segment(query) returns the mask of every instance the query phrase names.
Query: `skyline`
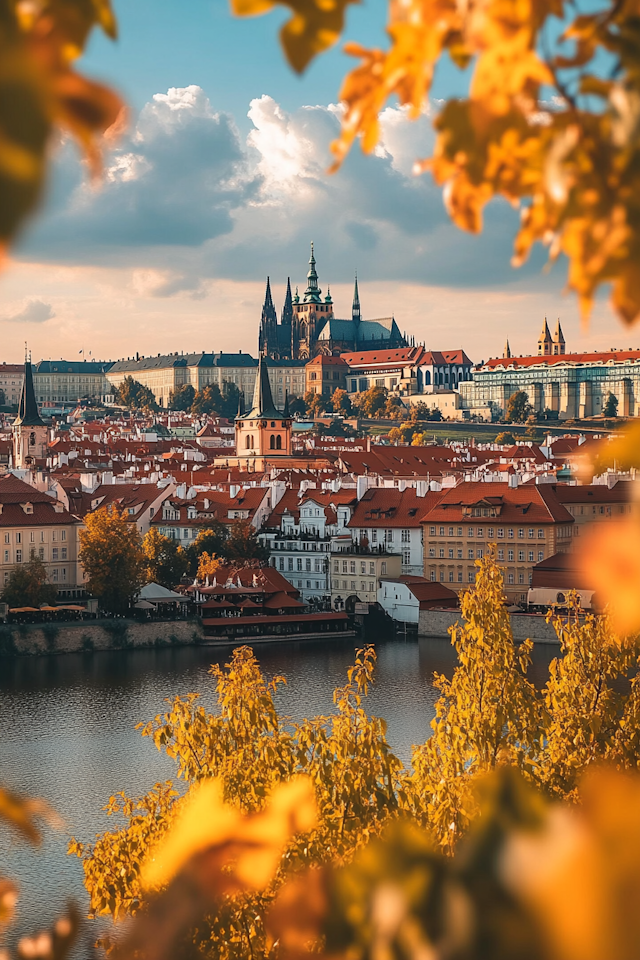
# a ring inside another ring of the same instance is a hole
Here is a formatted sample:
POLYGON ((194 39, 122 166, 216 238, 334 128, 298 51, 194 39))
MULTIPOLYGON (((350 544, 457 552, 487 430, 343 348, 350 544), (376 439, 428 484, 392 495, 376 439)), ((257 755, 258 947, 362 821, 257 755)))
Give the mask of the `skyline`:
MULTIPOLYGON (((337 175, 328 176, 329 144, 338 132, 340 108, 336 104, 340 79, 352 62, 337 47, 316 61, 301 79, 285 66, 276 39, 280 14, 238 21, 217 4, 195 0, 190 17, 181 16, 176 3, 139 0, 134 5, 116 4, 122 38, 115 46, 96 32, 82 65, 86 72, 119 87, 130 107, 129 128, 105 159, 105 177, 99 189, 88 182, 74 146, 65 141, 56 153, 47 203, 25 231, 0 279, 0 328, 7 362, 20 359, 26 331, 36 354, 46 358, 72 355, 91 342, 93 356, 110 357, 182 349, 254 350, 266 276, 271 275, 275 291, 305 278, 309 240, 315 240, 321 283, 331 285, 339 315, 347 315, 354 272, 360 277, 364 317, 394 315, 400 328, 435 350, 462 346, 476 361, 499 353, 508 335, 516 353, 525 353, 536 340, 543 317, 560 317, 572 350, 609 349, 629 336, 600 298, 587 331, 581 330, 575 298, 560 296, 566 279, 563 262, 546 271, 544 250, 518 271, 509 266, 518 213, 501 201, 489 206, 484 234, 476 238, 450 225, 440 191, 427 176, 413 177, 413 162, 428 152, 433 139, 428 116, 410 124, 399 106, 386 107, 381 116, 382 140, 374 155, 365 158, 357 145, 337 175)), ((345 37, 381 43, 385 4, 376 1, 367 10, 350 6, 345 37)), ((461 91, 466 74, 449 65, 438 74, 433 102, 461 91)))

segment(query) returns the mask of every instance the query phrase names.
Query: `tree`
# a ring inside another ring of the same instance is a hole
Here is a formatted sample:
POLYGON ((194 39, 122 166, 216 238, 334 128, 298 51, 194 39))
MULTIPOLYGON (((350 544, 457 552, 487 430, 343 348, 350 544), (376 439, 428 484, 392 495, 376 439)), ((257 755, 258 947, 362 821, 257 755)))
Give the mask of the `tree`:
POLYGON ((515 392, 509 397, 505 418, 507 422, 525 423, 532 412, 532 408, 528 401, 528 394, 524 391, 520 390, 515 392))
POLYGON ((256 559, 265 561, 269 560, 269 550, 258 539, 257 532, 249 520, 237 520, 231 525, 230 534, 224 546, 224 555, 227 560, 240 561, 247 559, 256 559))
POLYGON ((156 527, 151 527, 143 539, 141 545, 146 564, 145 574, 148 581, 157 583, 169 589, 175 587, 186 573, 189 565, 189 559, 186 552, 176 540, 162 535, 156 527))
POLYGON ((189 562, 189 571, 191 575, 196 576, 198 569, 200 556, 205 552, 212 556, 227 557, 227 543, 229 536, 229 529, 227 525, 217 520, 213 520, 208 528, 201 530, 187 550, 189 562))
POLYGON ((331 400, 334 412, 341 413, 346 416, 350 415, 352 411, 352 405, 346 390, 339 388, 333 392, 331 400))
POLYGON ((315 418, 321 415, 325 410, 324 401, 322 395, 311 390, 308 390, 304 396, 304 401, 310 415, 315 418))
POLYGON ((120 386, 116 391, 116 401, 131 410, 157 411, 158 407, 153 393, 149 388, 142 385, 131 376, 126 376, 120 386))
POLYGON ((223 397, 218 384, 208 384, 201 390, 196 393, 191 406, 191 411, 194 415, 213 414, 224 415, 222 412, 225 406, 223 397))
POLYGON ((461 611, 464 623, 451 628, 451 638, 458 655, 458 664, 450 681, 443 676, 435 676, 435 684, 441 693, 432 725, 433 733, 423 746, 414 748, 411 773, 406 780, 407 805, 419 822, 428 825, 438 843, 451 853, 458 839, 478 812, 472 781, 492 770, 500 763, 508 763, 523 770, 530 768, 542 734, 543 715, 534 686, 525 678, 533 646, 529 640, 515 646, 503 590, 503 576, 493 552, 489 557, 476 561, 478 571, 475 588, 461 595, 461 611))
POLYGON ((289 401, 289 409, 292 415, 296 417, 306 415, 308 411, 307 406, 304 399, 300 397, 295 397, 289 401))
POLYGON ((512 432, 507 431, 503 431, 497 434, 495 439, 495 443, 499 445, 513 445, 517 442, 512 432))
POLYGON ((603 410, 603 415, 609 418, 613 418, 617 416, 618 406, 618 400, 616 396, 609 392, 605 406, 603 410))
POLYGON ((203 582, 208 580, 216 575, 222 564, 221 559, 212 554, 208 554, 205 550, 200 555, 198 563, 197 576, 198 581, 203 582))
POLYGON ((365 391, 355 394, 352 400, 352 406, 358 410, 360 414, 366 417, 375 417, 383 412, 386 404, 387 394, 386 388, 374 385, 365 391))
POLYGON ((183 384, 174 391, 170 392, 168 406, 171 411, 189 411, 193 404, 195 396, 195 388, 190 384, 183 384))
POLYGON ((0 596, 3 602, 12 607, 20 607, 25 606, 38 607, 55 603, 57 596, 57 589, 54 584, 49 583, 44 562, 37 557, 33 556, 25 563, 14 566, 10 574, 9 579, 0 596))
POLYGON ((145 581, 146 559, 141 547, 141 538, 135 523, 129 521, 125 510, 119 511, 116 506, 108 506, 87 514, 84 520, 85 528, 79 532, 80 545, 79 558, 87 578, 87 589, 100 600, 103 609, 116 614, 126 613, 132 601, 145 581))

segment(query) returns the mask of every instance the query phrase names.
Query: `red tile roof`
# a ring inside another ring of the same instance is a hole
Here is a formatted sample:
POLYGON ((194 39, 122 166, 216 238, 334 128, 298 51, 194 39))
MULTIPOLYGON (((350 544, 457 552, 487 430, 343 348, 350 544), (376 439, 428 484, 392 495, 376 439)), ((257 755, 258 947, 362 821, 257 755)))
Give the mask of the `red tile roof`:
POLYGON ((538 365, 578 364, 617 363, 633 361, 640 361, 640 350, 599 352, 589 353, 570 353, 551 356, 539 356, 500 358, 490 359, 484 364, 484 368, 495 369, 499 367, 509 368, 528 367, 538 365))
POLYGON ((452 523, 464 521, 483 525, 492 524, 515 524, 527 525, 551 523, 574 524, 574 518, 559 501, 551 484, 527 485, 511 489, 505 484, 478 482, 464 482, 453 488, 442 492, 442 496, 433 508, 425 512, 422 518, 422 523, 452 523), (499 511, 497 517, 477 517, 463 516, 463 506, 475 506, 496 506, 499 511))
POLYGON ((348 525, 351 528, 405 528, 418 527, 425 513, 433 508, 442 496, 442 492, 429 492, 423 497, 417 497, 415 488, 409 488, 402 492, 392 488, 371 488, 364 493, 356 508, 348 525))

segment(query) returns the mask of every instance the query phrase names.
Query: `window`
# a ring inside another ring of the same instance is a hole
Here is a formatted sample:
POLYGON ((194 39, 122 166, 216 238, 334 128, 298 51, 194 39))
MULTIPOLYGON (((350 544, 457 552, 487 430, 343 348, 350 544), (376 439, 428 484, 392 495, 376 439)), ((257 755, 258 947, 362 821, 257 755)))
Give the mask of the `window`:
POLYGON ((453 537, 454 535, 454 529, 451 525, 448 529, 448 536, 453 537))
POLYGON ((489 526, 487 535, 489 539, 493 539, 494 537, 494 528, 490 527, 489 526))
POLYGON ((301 572, 303 568, 302 567, 302 558, 296 558, 296 571, 301 572))
POLYGON ((35 542, 35 533, 36 532, 32 531, 30 533, 30 541, 31 543, 35 542))
POLYGON ((404 543, 409 543, 410 541, 410 530, 408 529, 403 529, 401 535, 401 542, 404 543))
POLYGON ((457 535, 458 537, 462 537, 463 535, 463 529, 462 527, 458 527, 457 530, 457 535))
POLYGON ((457 559, 462 559, 463 557, 463 552, 462 548, 458 548, 457 553, 457 559))
POLYGON ((356 581, 351 580, 351 590, 354 591, 356 590, 356 581))
POLYGON ((445 553, 444 548, 439 548, 439 558, 444 559, 445 555, 445 553))
POLYGON ((504 538, 504 528, 498 528, 497 533, 498 538, 500 539, 504 538))
POLYGON ((4 554, 4 563, 9 563, 10 561, 10 551, 5 549, 4 554))
POLYGON ((524 562, 525 558, 525 551, 521 550, 519 551, 518 552, 518 561, 520 562, 524 562))
POLYGON ((478 527, 477 530, 477 535, 479 538, 483 537, 483 529, 482 527, 478 527))
POLYGON ((366 573, 366 563, 365 561, 361 561, 361 571, 360 569, 361 575, 367 574, 366 573))
POLYGON ((354 561, 350 561, 349 569, 351 574, 355 574, 356 572, 356 562, 354 561))
POLYGON ((58 582, 59 576, 59 572, 57 568, 54 568, 52 572, 52 581, 54 582, 58 582))
MULTIPOLYGON (((16 543, 18 544, 22 542, 21 534, 22 533, 18 532, 16 534, 16 543)), ((54 538, 55 540, 55 536, 54 534, 54 538)))
POLYGON ((444 526, 440 526, 439 530, 439 534, 440 536, 444 536, 445 534, 445 528, 444 526))
POLYGON ((371 594, 374 590, 374 584, 375 583, 371 582, 369 584, 369 591, 371 594))
MULTIPOLYGON (((430 579, 433 583, 436 579, 436 572, 432 570, 431 572, 430 570, 430 579)), ((8 578, 8 574, 5 574, 5 583, 8 578)))
POLYGON ((459 571, 458 574, 458 582, 461 583, 463 582, 463 575, 462 571, 459 571))
POLYGON ((334 568, 334 573, 339 573, 339 561, 335 560, 334 563, 333 570, 334 568))
POLYGON ((393 530, 391 529, 387 529, 385 533, 385 537, 386 541, 390 543, 393 542, 393 530))
POLYGON ((387 565, 386 561, 382 561, 381 566, 381 574, 383 574, 383 575, 387 573, 387 565))
POLYGON ((371 575, 375 574, 375 563, 370 561, 369 566, 369 574, 371 575))
POLYGON ((528 531, 528 537, 529 539, 533 539, 535 535, 535 531, 534 528, 529 528, 528 531))
POLYGON ((66 530, 62 530, 61 533, 61 539, 63 542, 66 541, 66 530))
POLYGON ((468 532, 468 537, 472 538, 474 535, 474 529, 473 527, 469 527, 468 532))
POLYGON ((285 565, 284 558, 280 556, 279 561, 279 569, 280 571, 284 571, 285 565))
MULTIPOLYGON (((431 536, 435 536, 436 530, 435 526, 430 526, 429 531, 429 535, 431 536)), ((8 540, 4 541, 7 542, 8 542, 8 540)))
POLYGON ((440 572, 440 582, 444 582, 445 577, 444 576, 444 572, 442 569, 440 572))
POLYGON ((509 562, 513 562, 514 560, 514 552, 513 550, 509 550, 508 553, 508 560, 509 562))
POLYGON ((502 549, 498 549, 497 555, 497 559, 500 561, 504 560, 504 549, 500 548, 502 549))
POLYGON ((435 558, 436 554, 436 552, 435 547, 430 547, 429 550, 429 557, 431 558, 435 558))
POLYGON ((346 574, 348 570, 348 564, 346 560, 343 560, 342 565, 342 574, 346 574))
POLYGON ((22 561, 22 551, 23 550, 20 549, 16 550, 16 563, 21 563, 22 561))
POLYGON ((520 573, 522 574, 519 574, 518 579, 519 584, 523 584, 524 582, 524 574, 520 573))
POLYGON ((366 585, 364 581, 361 581, 360 588, 362 592, 366 592, 366 585))
POLYGON ((514 537, 514 532, 513 528, 509 528, 508 531, 508 537, 509 539, 513 539, 514 537))
POLYGON ((453 548, 449 548, 448 555, 449 553, 449 559, 454 559, 454 550, 453 548))
POLYGON ((482 548, 481 548, 477 550, 477 558, 482 560, 484 552, 482 548))
POLYGON ((287 557, 287 570, 289 571, 293 571, 293 558, 289 557, 288 559, 287 557))
POLYGON ((371 533, 371 537, 372 543, 376 543, 377 541, 377 529, 372 529, 371 533))
POLYGON ((538 531, 538 539, 544 539, 544 530, 543 528, 539 528, 538 531))
POLYGON ((474 556, 474 551, 473 549, 469 549, 468 552, 468 559, 473 560, 475 555, 474 556))
POLYGON ((402 554, 402 561, 403 565, 407 566, 411 564, 411 553, 410 549, 403 549, 402 554))
MULTIPOLYGON (((310 558, 305 560, 305 571, 310 572, 312 568, 311 567, 311 560, 310 558)), ((64 560, 64 555, 63 558, 64 560)))
POLYGON ((473 571, 469 571, 468 576, 468 582, 471 584, 475 582, 475 575, 473 571))
POLYGON ((514 582, 514 575, 513 573, 509 573, 508 576, 508 582, 509 584, 513 584, 514 582))
POLYGON ((529 551, 528 556, 529 563, 530 562, 534 562, 534 551, 529 551))
POLYGON ((449 571, 449 582, 454 582, 454 573, 453 571, 449 571))
POLYGON ((53 531, 52 534, 52 540, 53 542, 57 541, 57 531, 53 531))
POLYGON ((524 537, 524 528, 519 528, 518 531, 518 537, 519 539, 523 539, 524 537))
POLYGON ((538 553, 538 562, 542 561, 544 558, 544 552, 543 550, 539 550, 538 553))
POLYGON ((10 542, 10 535, 9 533, 5 533, 4 540, 5 544, 9 544, 10 542))

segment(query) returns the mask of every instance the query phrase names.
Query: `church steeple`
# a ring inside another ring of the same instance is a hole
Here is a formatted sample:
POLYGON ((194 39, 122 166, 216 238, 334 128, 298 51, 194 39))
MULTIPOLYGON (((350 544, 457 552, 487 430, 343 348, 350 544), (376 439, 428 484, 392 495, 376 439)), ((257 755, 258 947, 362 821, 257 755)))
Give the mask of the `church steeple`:
POLYGON ((281 322, 283 326, 291 326, 293 315, 293 305, 291 289, 290 278, 287 281, 287 286, 284 304, 281 317, 281 322))
POLYGON ((355 278, 353 299, 352 306, 352 321, 355 323, 359 323, 361 319, 361 312, 359 296, 357 274, 356 272, 355 278))
POLYGON ((18 409, 18 415, 14 422, 14 426, 46 426, 40 417, 37 405, 34 388, 32 372, 32 366, 30 360, 25 360, 24 371, 24 379, 18 409))
POLYGON ((552 354, 552 340, 546 318, 545 316, 542 328, 541 334, 538 340, 538 356, 547 356, 552 354))
POLYGON ((566 345, 559 318, 558 317, 553 339, 553 355, 563 355, 566 351, 566 345))
POLYGON ((508 337, 505 344, 505 347, 503 353, 503 358, 511 358, 512 354, 511 353, 508 337))
POLYGON ((311 241, 311 253, 309 263, 310 268, 307 275, 308 284, 304 294, 304 303, 320 303, 321 290, 318 284, 318 276, 316 270, 316 263, 314 255, 314 243, 311 241))
POLYGON ((269 377, 267 364, 264 357, 260 355, 254 390, 252 408, 247 417, 252 418, 258 417, 281 416, 280 412, 276 410, 273 399, 269 377))
POLYGON ((24 378, 17 416, 12 426, 12 450, 13 466, 20 468, 28 468, 33 466, 37 460, 43 460, 47 455, 47 426, 40 417, 37 405, 33 381, 32 366, 30 360, 25 358, 24 373, 24 378))
POLYGON ((260 324, 259 343, 259 354, 268 354, 277 349, 277 317, 270 286, 270 278, 267 277, 265 297, 260 324))

